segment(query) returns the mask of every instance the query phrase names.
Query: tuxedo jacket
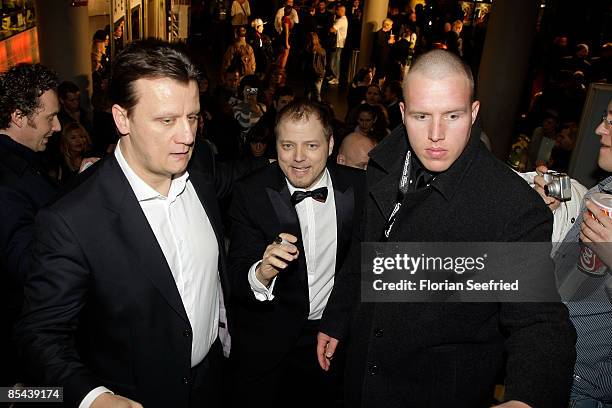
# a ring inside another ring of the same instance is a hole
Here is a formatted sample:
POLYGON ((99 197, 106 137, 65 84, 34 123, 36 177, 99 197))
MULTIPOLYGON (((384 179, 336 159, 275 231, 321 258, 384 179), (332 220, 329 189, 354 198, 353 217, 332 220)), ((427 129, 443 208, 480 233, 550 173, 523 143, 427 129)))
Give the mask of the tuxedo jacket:
MULTIPOLYGON (((298 216, 294 206, 290 201, 290 193, 285 177, 276 162, 250 175, 235 186, 233 202, 229 213, 232 223, 231 242, 228 260, 233 292, 232 312, 234 327, 232 334, 232 355, 238 375, 255 376, 274 367, 293 346, 309 314, 309 293, 305 255, 298 216), (267 246, 282 232, 289 233, 298 238, 299 257, 277 276, 273 292, 275 298, 271 301, 260 301, 255 298, 247 278, 249 270, 253 264, 261 260, 267 246)), ((333 187, 336 210, 337 236, 337 246, 335 272, 339 270, 345 259, 364 200, 365 180, 363 171, 343 166, 328 165, 333 187)))
MULTIPOLYGON (((172 274, 161 249, 128 181, 112 155, 100 162, 97 169, 72 190, 39 213, 32 271, 26 282, 24 313, 17 327, 17 336, 28 370, 41 376, 37 381, 45 385, 64 387, 64 400, 68 406, 76 406, 88 392, 98 386, 105 386, 114 392, 150 407, 185 407, 189 405, 191 386, 191 351, 193 338, 189 321, 172 274)), ((219 274, 225 300, 229 298, 229 284, 225 272, 222 231, 213 182, 204 174, 193 172, 189 176, 217 237, 219 274)), ((197 313, 211 313, 207 309, 197 313)))

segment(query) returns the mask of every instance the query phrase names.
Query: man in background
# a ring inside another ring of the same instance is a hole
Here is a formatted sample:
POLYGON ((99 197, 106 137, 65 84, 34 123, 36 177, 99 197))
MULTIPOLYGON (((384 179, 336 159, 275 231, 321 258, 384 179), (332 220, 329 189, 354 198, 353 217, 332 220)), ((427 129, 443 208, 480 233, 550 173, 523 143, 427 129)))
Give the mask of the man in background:
POLYGON ((55 73, 41 65, 20 64, 0 75, 0 272, 1 276, 0 291, 1 306, 0 311, 0 362, 0 386, 10 386, 24 379, 16 357, 16 348, 12 341, 13 327, 21 311, 23 300, 23 285, 31 266, 31 252, 35 229, 34 219, 38 211, 56 195, 59 186, 46 175, 40 153, 46 150, 48 142, 53 133, 61 130, 58 114, 60 107, 56 91, 58 81, 55 73))
POLYGON ((369 159, 368 153, 376 146, 376 140, 364 135, 360 132, 353 132, 344 138, 339 149, 337 157, 337 163, 343 165, 366 170, 369 159))

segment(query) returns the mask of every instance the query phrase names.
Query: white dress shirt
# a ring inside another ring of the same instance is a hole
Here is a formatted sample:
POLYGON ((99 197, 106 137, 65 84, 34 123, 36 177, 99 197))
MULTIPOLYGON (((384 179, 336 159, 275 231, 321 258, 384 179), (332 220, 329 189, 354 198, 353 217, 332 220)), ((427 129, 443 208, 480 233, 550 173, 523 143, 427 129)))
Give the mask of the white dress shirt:
MULTIPOLYGON (((195 366, 204 359, 218 335, 220 283, 218 268, 219 253, 217 240, 209 219, 186 172, 181 176, 172 180, 167 198, 160 194, 137 175, 128 164, 121 152, 121 142, 115 148, 115 156, 121 169, 125 175, 139 203, 161 249, 172 274, 192 329, 191 366, 195 366)), ((109 390, 104 387, 98 387, 89 393, 80 404, 80 408, 89 407, 96 397, 109 390)))
MULTIPOLYGON (((308 197, 295 206, 299 221, 306 261, 309 292, 309 303, 310 307, 308 319, 313 320, 320 319, 322 315, 333 287, 335 274, 337 243, 337 229, 336 210, 334 192, 331 178, 327 169, 321 178, 310 190, 316 189, 324 186, 328 188, 328 195, 326 201, 322 203, 308 197)), ((249 283, 256 298, 261 301, 272 300, 274 297, 273 292, 276 276, 272 281, 268 289, 256 278, 255 273, 256 268, 261 261, 257 261, 250 269, 248 276, 249 283)), ((290 194, 297 190, 286 180, 290 194)), ((280 274, 284 273, 281 269, 280 274)))

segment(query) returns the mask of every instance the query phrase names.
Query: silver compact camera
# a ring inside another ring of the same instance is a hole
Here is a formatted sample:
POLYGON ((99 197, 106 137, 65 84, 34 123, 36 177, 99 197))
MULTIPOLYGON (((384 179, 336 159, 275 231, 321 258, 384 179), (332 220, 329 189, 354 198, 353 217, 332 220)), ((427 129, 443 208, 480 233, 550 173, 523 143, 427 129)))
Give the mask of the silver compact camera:
POLYGON ((571 179, 567 174, 551 170, 543 174, 543 177, 545 182, 544 191, 547 196, 555 198, 561 201, 567 201, 571 200, 571 179))
POLYGON ((244 91, 244 95, 246 96, 249 95, 257 95, 258 93, 258 88, 254 87, 245 87, 244 91))

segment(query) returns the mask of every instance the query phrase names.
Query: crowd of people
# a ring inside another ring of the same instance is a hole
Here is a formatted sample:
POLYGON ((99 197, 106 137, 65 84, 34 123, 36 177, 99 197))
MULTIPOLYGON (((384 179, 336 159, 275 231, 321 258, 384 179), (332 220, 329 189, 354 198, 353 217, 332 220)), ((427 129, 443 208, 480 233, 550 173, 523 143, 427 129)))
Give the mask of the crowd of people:
POLYGON ((518 170, 532 170, 541 164, 558 171, 567 172, 569 168, 569 160, 577 141, 578 126, 587 96, 589 83, 609 83, 612 70, 612 43, 604 43, 593 58, 589 45, 582 43, 575 44, 573 48, 567 36, 561 35, 555 38, 549 48, 543 69, 541 91, 536 92, 532 98, 520 129, 521 133, 511 153, 509 163, 518 170))

